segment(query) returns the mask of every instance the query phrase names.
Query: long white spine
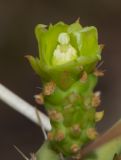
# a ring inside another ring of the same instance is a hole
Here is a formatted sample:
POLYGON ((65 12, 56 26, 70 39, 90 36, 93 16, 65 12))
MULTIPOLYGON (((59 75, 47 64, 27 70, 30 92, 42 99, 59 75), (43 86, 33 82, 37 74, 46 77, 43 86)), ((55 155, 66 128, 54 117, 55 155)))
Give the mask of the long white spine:
POLYGON ((39 125, 40 125, 38 119, 37 114, 35 113, 39 112, 38 113, 40 117, 41 123, 44 129, 48 131, 51 130, 51 125, 48 117, 38 110, 39 111, 36 111, 35 107, 34 107, 27 102, 25 101, 14 93, 8 89, 0 83, 0 100, 1 100, 7 104, 12 108, 26 117, 35 123, 39 125))

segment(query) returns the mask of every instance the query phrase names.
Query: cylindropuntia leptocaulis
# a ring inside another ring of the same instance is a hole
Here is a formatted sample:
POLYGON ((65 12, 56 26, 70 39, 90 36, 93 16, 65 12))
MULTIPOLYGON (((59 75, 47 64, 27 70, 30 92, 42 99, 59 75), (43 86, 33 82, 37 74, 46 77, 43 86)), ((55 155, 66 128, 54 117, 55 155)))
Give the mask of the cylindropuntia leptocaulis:
MULTIPOLYGON (((41 78, 43 87, 42 93, 34 97, 39 104, 44 104, 51 122, 52 130, 48 134, 48 139, 43 145, 36 155, 37 160, 60 160, 60 153, 64 157, 71 157, 75 159, 82 159, 80 152, 86 144, 87 144, 91 141, 95 140, 98 135, 95 126, 97 122, 101 120, 104 114, 104 111, 95 111, 100 104, 100 91, 94 91, 99 76, 103 76, 104 73, 97 68, 97 64, 101 59, 101 52, 104 46, 98 44, 98 35, 97 30, 94 26, 88 27, 82 27, 78 20, 76 22, 70 25, 60 22, 54 25, 50 25, 48 26, 40 24, 36 26, 35 31, 36 37, 38 42, 39 50, 39 58, 35 58, 31 56, 27 56, 32 67, 35 71, 41 78)), ((104 150, 99 149, 95 154, 98 158, 90 156, 89 158, 85 158, 85 160, 92 160, 96 159, 105 160, 98 157, 100 157, 99 153, 104 150)), ((109 160, 108 156, 106 160, 109 160)))

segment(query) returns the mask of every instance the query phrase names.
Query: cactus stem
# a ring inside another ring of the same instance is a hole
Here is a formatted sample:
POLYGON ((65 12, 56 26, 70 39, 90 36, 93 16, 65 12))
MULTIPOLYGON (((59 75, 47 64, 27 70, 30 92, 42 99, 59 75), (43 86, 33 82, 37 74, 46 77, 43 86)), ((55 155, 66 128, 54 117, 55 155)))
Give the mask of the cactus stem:
POLYGON ((102 119, 104 115, 104 111, 99 111, 101 112, 96 112, 95 115, 95 121, 98 122, 102 119))
POLYGON ((36 103, 40 105, 43 105, 44 103, 44 98, 42 94, 41 93, 34 96, 35 100, 36 103))
POLYGON ((89 139, 94 140, 98 135, 97 131, 93 128, 88 128, 87 131, 87 135, 89 139))
POLYGON ((65 110, 70 109, 72 106, 72 104, 69 104, 65 106, 64 109, 65 110))
POLYGON ((85 83, 87 81, 88 77, 87 73, 84 71, 80 79, 80 81, 85 83))
POLYGON ((99 106, 101 102, 101 97, 100 99, 101 95, 101 93, 102 92, 98 91, 94 93, 92 99, 92 106, 94 107, 98 107, 99 106))
POLYGON ((47 83, 46 83, 44 87, 43 93, 45 94, 43 95, 49 96, 50 95, 55 91, 56 85, 54 81, 52 81, 47 83))

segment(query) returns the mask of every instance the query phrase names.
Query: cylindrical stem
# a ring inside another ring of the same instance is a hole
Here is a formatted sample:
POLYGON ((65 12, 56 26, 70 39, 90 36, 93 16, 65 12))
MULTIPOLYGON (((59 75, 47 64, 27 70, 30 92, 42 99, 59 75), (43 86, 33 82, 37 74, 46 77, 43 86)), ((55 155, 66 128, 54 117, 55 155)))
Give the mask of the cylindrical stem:
MULTIPOLYGON (((35 107, 34 107, 22 99, 14 93, 8 89, 0 83, 0 100, 1 100, 17 111, 32 121, 37 124, 39 124, 38 119, 36 112, 36 111, 35 107)), ((48 117, 39 111, 38 110, 38 114, 40 115, 41 122, 43 126, 47 131, 51 130, 51 125, 48 117)))

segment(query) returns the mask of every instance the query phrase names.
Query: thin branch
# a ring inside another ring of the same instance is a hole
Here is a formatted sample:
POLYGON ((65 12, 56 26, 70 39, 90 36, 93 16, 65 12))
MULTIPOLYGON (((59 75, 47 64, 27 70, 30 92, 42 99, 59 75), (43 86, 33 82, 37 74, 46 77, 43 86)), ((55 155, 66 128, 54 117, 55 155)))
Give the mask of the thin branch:
POLYGON ((121 120, 119 120, 112 126, 114 127, 112 127, 106 131, 106 132, 101 135, 93 142, 85 147, 81 150, 81 154, 82 156, 86 155, 92 151, 93 151, 101 146, 114 139, 117 138, 121 137, 121 120))
MULTIPOLYGON (((22 99, 14 93, 8 89, 0 83, 0 100, 1 100, 7 104, 12 108, 20 113, 35 123, 39 125, 40 125, 38 121, 38 117, 37 116, 35 107, 34 107, 22 99)), ((41 120, 41 122, 43 126, 47 131, 51 130, 51 125, 48 117, 44 114, 38 110, 38 112, 37 110, 39 116, 41 120)))

